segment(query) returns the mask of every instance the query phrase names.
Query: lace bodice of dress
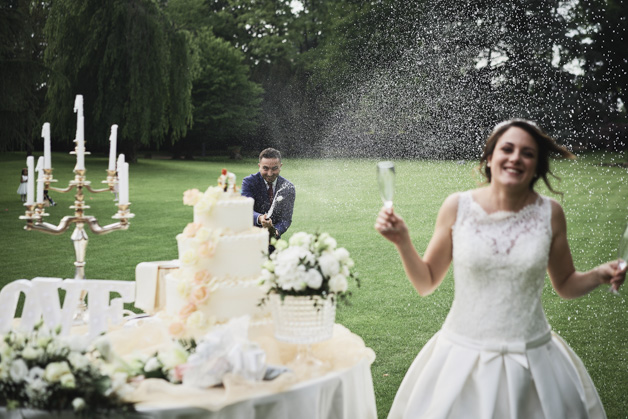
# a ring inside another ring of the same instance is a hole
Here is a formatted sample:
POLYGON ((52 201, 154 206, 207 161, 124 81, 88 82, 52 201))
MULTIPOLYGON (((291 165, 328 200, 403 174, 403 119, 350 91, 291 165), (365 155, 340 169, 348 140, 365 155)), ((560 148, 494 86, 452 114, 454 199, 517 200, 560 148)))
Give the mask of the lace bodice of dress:
POLYGON ((542 291, 548 261, 551 238, 551 204, 548 198, 541 196, 533 203, 516 212, 503 211, 487 214, 481 206, 472 199, 471 190, 460 194, 456 221, 453 227, 453 260, 455 284, 455 295, 452 307, 444 325, 446 330, 474 339, 485 341, 528 341, 549 331, 549 326, 542 308, 540 296, 542 291))

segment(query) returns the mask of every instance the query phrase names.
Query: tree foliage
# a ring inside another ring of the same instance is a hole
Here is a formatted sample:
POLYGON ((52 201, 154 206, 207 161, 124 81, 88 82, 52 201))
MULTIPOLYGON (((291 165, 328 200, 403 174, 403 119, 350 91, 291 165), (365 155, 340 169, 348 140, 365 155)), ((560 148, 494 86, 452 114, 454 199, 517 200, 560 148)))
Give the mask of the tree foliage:
POLYGON ((11 149, 33 150, 33 139, 40 135, 38 127, 43 106, 43 97, 45 93, 45 83, 47 71, 43 64, 43 52, 45 45, 43 30, 49 5, 47 1, 10 0, 0 3, 0 151, 11 149))
POLYGON ((49 42, 45 57, 53 72, 49 84, 48 96, 49 106, 46 116, 57 133, 71 141, 73 129, 72 106, 76 93, 84 96, 86 122, 85 126, 86 140, 92 144, 106 144, 111 124, 118 124, 121 148, 133 161, 140 146, 158 147, 166 140, 173 142, 184 136, 191 121, 191 75, 189 71, 189 53, 186 35, 175 30, 160 8, 152 0, 116 0, 105 2, 90 0, 79 2, 68 0, 56 0, 45 28, 49 42))
MULTIPOLYGON (((31 0, 7 0, 0 9, 0 52, 2 145, 5 149, 27 147, 42 122, 38 99, 47 91, 47 118, 52 124, 54 137, 70 145, 76 122, 71 110, 75 94, 84 94, 88 149, 105 146, 110 124, 119 123, 122 146, 127 153, 174 143, 193 155, 203 142, 216 149, 242 143, 253 149, 273 145, 289 153, 317 153, 335 147, 328 143, 348 138, 382 144, 391 139, 401 154, 411 156, 461 156, 456 143, 476 144, 495 121, 515 116, 535 119, 565 142, 625 147, 628 124, 626 112, 628 6, 624 0, 527 0, 516 2, 428 0, 395 1, 333 0, 208 0, 136 0, 35 2, 31 0), (438 144, 438 151, 425 147, 427 141, 438 144), (44 36, 39 35, 49 13, 44 36), (43 63, 40 52, 47 47, 43 63)), ((377 154, 384 152, 376 146, 352 148, 377 154)))

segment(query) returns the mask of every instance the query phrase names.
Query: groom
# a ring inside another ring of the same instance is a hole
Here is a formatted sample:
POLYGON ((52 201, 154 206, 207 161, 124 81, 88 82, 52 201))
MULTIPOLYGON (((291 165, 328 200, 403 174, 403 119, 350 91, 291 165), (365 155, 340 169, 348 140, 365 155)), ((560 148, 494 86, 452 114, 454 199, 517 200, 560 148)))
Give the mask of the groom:
POLYGON ((241 194, 254 199, 253 225, 268 229, 271 237, 279 238, 291 225, 295 196, 295 188, 293 184, 283 177, 279 176, 282 165, 280 152, 272 148, 267 148, 260 153, 258 166, 260 171, 243 179, 241 194), (271 217, 267 216, 274 200, 276 201, 271 217))

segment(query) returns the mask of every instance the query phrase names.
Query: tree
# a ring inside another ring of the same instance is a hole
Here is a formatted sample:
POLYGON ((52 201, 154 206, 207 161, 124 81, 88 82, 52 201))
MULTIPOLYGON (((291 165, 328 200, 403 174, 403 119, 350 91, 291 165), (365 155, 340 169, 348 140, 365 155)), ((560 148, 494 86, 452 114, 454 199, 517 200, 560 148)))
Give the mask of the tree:
POLYGON ((198 31, 195 38, 196 53, 198 57, 199 73, 194 82, 192 94, 194 109, 194 125, 185 141, 188 145, 209 142, 216 148, 225 148, 231 145, 242 145, 243 139, 250 135, 259 123, 257 118, 260 111, 261 96, 263 91, 259 85, 249 80, 249 68, 245 63, 244 54, 222 39, 215 37, 209 27, 198 31))
POLYGON ((175 148, 176 154, 185 154, 188 158, 203 145, 210 143, 213 149, 225 148, 231 145, 241 145, 246 137, 250 136, 259 123, 258 117, 260 110, 261 96, 263 91, 259 85, 250 80, 250 69, 245 55, 242 51, 223 39, 216 37, 210 24, 214 19, 204 0, 171 0, 164 9, 177 29, 187 34, 191 48, 191 57, 190 66, 193 76, 192 98, 194 123, 187 136, 175 148))
POLYGON ((46 114, 57 134, 72 140, 73 126, 72 106, 76 93, 84 96, 86 141, 96 146, 107 144, 110 125, 119 124, 120 147, 127 155, 128 160, 135 161, 140 145, 158 148, 166 139, 172 143, 185 135, 192 120, 191 91, 192 76, 190 72, 189 49, 186 34, 176 30, 153 0, 116 0, 105 2, 90 0, 78 3, 71 0, 56 0, 52 7, 46 30, 49 42, 45 57, 53 71, 47 97, 49 104, 46 114))
POLYGON ((47 72, 43 64, 43 52, 45 45, 43 37, 43 29, 49 6, 46 1, 11 0, 0 3, 0 151, 12 149, 33 150, 33 138, 39 137, 41 131, 40 116, 43 107, 47 72))

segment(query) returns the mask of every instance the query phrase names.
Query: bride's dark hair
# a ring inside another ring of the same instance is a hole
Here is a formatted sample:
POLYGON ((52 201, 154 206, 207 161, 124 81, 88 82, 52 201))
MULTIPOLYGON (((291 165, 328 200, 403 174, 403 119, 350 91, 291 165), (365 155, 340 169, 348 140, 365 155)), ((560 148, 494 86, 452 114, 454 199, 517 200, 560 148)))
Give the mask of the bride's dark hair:
POLYGON ((488 157, 491 156, 499 139, 510 127, 517 127, 523 129, 533 138, 537 145, 538 149, 538 160, 535 175, 530 184, 530 190, 541 177, 549 190, 554 193, 562 195, 562 193, 554 190, 551 185, 548 178, 548 174, 556 179, 560 180, 560 178, 552 173, 549 162, 550 156, 556 158, 574 159, 577 157, 564 147, 556 143, 554 139, 540 129, 534 122, 522 119, 512 119, 500 123, 493 129, 486 142, 482 156, 481 156, 478 169, 487 179, 490 184, 492 178, 491 169, 487 164, 488 157))

